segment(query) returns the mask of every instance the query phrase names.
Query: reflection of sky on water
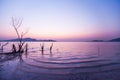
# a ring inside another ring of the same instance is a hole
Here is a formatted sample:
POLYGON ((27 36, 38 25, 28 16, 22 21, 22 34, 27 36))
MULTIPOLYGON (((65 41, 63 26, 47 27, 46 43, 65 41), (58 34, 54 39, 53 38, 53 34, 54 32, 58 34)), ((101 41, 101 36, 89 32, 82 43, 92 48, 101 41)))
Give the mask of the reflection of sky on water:
MULTIPOLYGON (((119 75, 118 70, 119 72, 120 62, 119 64, 120 50, 119 52, 120 47, 120 43, 106 43, 102 42, 98 43, 84 42, 55 42, 53 46, 52 54, 50 56, 49 48, 51 44, 50 42, 46 43, 48 42, 45 43, 45 48, 44 55, 41 55, 40 47, 40 43, 39 42, 33 43, 29 43, 29 50, 27 58, 26 57, 25 55, 22 56, 23 60, 24 61, 19 62, 19 59, 10 60, 3 63, 1 64, 3 64, 2 68, 3 68, 0 73, 0 76, 2 76, 2 78, 6 78, 7 80, 15 78, 16 79, 20 78, 21 79, 29 79, 33 78, 37 76, 37 78, 42 78, 46 80, 47 80, 47 78, 42 76, 38 76, 39 74, 44 75, 48 75, 54 79, 52 80, 56 80, 56 79, 61 76, 64 78, 69 78, 62 75, 68 75, 80 73, 86 73, 86 74, 90 73, 98 75, 98 77, 99 77, 105 73, 106 73, 110 76, 108 73, 112 71, 113 72, 119 75), (53 75, 59 75, 57 76, 51 76, 53 75)), ((117 75, 116 75, 112 77, 117 77, 117 75)), ((61 78, 60 80, 62 80, 61 78)), ((94 76, 93 77, 94 79, 94 76)))

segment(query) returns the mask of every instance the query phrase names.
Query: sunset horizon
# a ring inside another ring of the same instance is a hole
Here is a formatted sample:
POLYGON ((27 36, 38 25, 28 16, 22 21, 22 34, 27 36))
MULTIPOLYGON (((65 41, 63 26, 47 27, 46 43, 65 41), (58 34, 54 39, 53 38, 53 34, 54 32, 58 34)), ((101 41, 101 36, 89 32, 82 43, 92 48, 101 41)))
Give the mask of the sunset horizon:
POLYGON ((16 34, 12 26, 11 25, 11 18, 13 17, 17 19, 23 19, 21 27, 20 32, 24 32, 28 30, 28 33, 24 36, 38 39, 52 39, 66 41, 70 41, 89 40, 100 39, 104 40, 108 40, 110 39, 119 37, 120 31, 119 29, 120 25, 119 20, 120 22, 120 8, 119 10, 120 4, 119 6, 120 2, 119 0, 98 0, 100 1, 92 0, 64 0, 24 0, 26 1, 22 0, 18 1, 19 0, 10 0, 12 1, 6 0, 1 0, 0 3, 0 13, 1 11, 0 18, 0 39, 7 39, 16 38, 16 34))
POLYGON ((0 80, 120 80, 120 0, 0 0, 0 80))

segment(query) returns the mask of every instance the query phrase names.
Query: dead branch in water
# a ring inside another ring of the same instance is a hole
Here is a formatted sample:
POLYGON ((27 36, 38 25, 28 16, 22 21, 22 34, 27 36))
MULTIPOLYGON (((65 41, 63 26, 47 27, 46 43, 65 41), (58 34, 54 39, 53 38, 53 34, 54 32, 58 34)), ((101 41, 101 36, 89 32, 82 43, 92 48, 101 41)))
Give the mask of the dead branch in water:
POLYGON ((53 43, 52 43, 50 47, 50 53, 52 53, 53 43))
POLYGON ((15 44, 13 44, 12 47, 12 52, 14 53, 18 52, 17 51, 15 44))
POLYGON ((1 44, 0 42, 0 49, 2 53, 4 49, 4 46, 8 45, 8 42, 4 43, 6 44, 1 44))
POLYGON ((18 18, 20 19, 16 19, 12 17, 12 25, 15 30, 19 41, 18 46, 18 52, 23 53, 24 51, 23 47, 25 42, 24 43, 23 38, 27 32, 23 33, 24 32, 20 33, 19 30, 20 26, 21 27, 23 19, 18 18))
POLYGON ((27 59, 28 53, 28 44, 26 44, 25 47, 25 55, 27 59))
POLYGON ((2 45, 2 43, 0 43, 0 51, 3 51, 1 52, 3 53, 0 52, 0 55, 5 55, 5 57, 1 58, 0 61, 4 61, 16 58, 17 57, 19 57, 22 62, 22 54, 24 51, 24 49, 27 53, 27 46, 25 50, 24 47, 25 41, 24 43, 23 38, 27 33, 28 32, 27 30, 24 34, 24 32, 20 33, 19 27, 20 28, 22 24, 22 18, 20 19, 21 18, 17 19, 12 17, 11 19, 12 23, 13 24, 11 24, 15 31, 17 35, 18 39, 19 43, 18 41, 18 46, 14 44, 12 44, 12 48, 10 52, 3 52, 4 45, 5 47, 8 43, 8 42, 2 45), (17 47, 16 48, 16 46, 17 46, 17 47))
POLYGON ((41 49, 40 49, 43 56, 44 52, 44 43, 41 44, 43 45, 40 44, 41 49))

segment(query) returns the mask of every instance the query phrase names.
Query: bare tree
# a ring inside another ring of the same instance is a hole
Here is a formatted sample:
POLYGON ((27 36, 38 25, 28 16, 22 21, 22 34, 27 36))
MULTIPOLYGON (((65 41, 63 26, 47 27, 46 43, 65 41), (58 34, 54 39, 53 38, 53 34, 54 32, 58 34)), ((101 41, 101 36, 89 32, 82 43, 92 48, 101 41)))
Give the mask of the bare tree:
POLYGON ((19 28, 21 27, 23 19, 21 18, 17 19, 12 17, 12 26, 13 26, 15 30, 19 41, 18 46, 18 52, 22 53, 24 50, 23 51, 23 46, 25 42, 24 43, 23 38, 27 32, 23 33, 25 32, 20 33, 19 28))

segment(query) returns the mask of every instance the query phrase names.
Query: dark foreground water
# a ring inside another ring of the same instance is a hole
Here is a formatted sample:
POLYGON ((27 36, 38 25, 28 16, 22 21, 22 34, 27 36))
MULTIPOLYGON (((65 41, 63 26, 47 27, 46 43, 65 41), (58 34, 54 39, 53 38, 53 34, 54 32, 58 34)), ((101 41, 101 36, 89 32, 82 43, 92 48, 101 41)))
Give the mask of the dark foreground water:
MULTIPOLYGON (((29 46, 28 53, 23 55, 20 59, 19 57, 13 58, 3 59, 7 57, 8 56, 2 55, 0 55, 0 80, 120 80, 120 43, 114 42, 115 43, 107 42, 98 42, 100 43, 92 42, 56 42, 53 44, 53 48, 52 53, 49 52, 49 48, 51 44, 50 42, 43 43, 45 44, 45 50, 43 56, 40 50, 40 42, 33 42, 29 43, 28 42, 29 46)), ((9 45, 5 47, 4 51, 9 51, 12 43, 9 44, 9 45)))

